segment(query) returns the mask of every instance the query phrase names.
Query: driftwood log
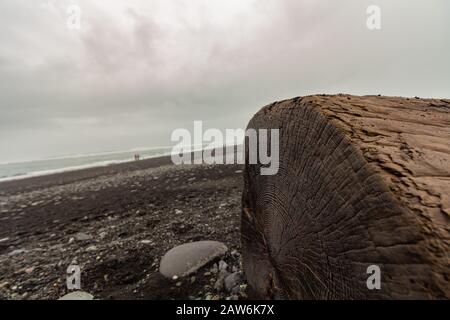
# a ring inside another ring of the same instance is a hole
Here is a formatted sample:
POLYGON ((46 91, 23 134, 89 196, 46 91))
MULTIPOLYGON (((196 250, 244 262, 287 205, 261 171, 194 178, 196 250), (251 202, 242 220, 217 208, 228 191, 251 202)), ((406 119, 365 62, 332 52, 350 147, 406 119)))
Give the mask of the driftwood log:
POLYGON ((254 129, 279 129, 280 145, 280 166, 277 175, 260 176, 260 164, 245 164, 242 219, 242 244, 243 266, 253 298, 280 299, 450 299, 450 100, 370 96, 360 97, 346 95, 326 96, 302 97, 275 103, 265 107, 254 116, 247 127, 254 129), (381 288, 370 290, 367 285, 368 269, 372 265, 380 266, 381 288))

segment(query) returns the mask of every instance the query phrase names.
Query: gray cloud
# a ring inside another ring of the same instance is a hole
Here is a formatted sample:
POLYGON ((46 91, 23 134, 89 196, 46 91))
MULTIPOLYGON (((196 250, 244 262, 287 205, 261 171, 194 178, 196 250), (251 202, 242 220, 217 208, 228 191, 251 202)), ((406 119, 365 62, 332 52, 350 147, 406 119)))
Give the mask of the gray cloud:
POLYGON ((204 120, 207 126, 222 128, 244 127, 251 116, 263 105, 279 99, 314 93, 330 93, 377 94, 434 97, 450 97, 450 28, 446 13, 450 12, 450 3, 445 0, 379 0, 375 1, 355 0, 336 1, 314 0, 245 0, 171 1, 163 0, 101 1, 97 0, 61 1, 55 0, 37 1, 17 0, 0 2, 0 148, 0 162, 68 154, 170 144, 170 132, 177 127, 191 127, 193 120, 204 120), (372 3, 382 8, 382 30, 373 32, 366 29, 366 8, 372 3), (79 4, 82 10, 82 28, 79 32, 66 28, 67 6, 73 3, 79 4))

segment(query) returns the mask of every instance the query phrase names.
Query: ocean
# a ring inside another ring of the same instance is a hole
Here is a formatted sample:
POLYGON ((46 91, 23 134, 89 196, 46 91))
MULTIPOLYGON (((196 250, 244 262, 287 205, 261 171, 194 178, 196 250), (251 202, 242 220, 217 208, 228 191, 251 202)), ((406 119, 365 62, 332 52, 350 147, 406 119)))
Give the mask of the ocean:
POLYGON ((64 157, 21 162, 7 163, 0 164, 0 182, 5 181, 25 178, 30 177, 75 170, 93 167, 105 166, 134 160, 134 155, 139 153, 140 159, 145 159, 167 155, 170 155, 173 147, 156 147, 158 148, 138 149, 127 151, 108 152, 92 154, 68 156, 64 157))

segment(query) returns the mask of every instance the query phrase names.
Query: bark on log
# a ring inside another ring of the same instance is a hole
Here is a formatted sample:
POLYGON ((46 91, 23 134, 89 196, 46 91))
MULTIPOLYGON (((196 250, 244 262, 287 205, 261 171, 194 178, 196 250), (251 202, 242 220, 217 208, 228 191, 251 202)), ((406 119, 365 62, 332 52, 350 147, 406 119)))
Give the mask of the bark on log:
POLYGON ((450 227, 450 100, 369 96, 359 97, 346 95, 328 96, 323 95, 298 98, 275 103, 265 107, 254 116, 247 127, 255 129, 280 129, 280 169, 274 176, 260 176, 260 165, 245 163, 242 219, 242 248, 244 269, 253 298, 320 299, 450 299, 450 227), (381 290, 369 290, 366 283, 369 276, 367 269, 371 264, 381 267, 381 290))

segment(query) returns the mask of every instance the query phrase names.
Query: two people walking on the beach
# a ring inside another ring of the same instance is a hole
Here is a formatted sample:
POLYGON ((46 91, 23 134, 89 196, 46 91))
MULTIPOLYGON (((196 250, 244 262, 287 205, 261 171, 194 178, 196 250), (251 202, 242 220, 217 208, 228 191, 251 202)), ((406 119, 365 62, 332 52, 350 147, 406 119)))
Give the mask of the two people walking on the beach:
POLYGON ((139 154, 135 154, 134 156, 134 160, 136 161, 140 160, 140 155, 139 154))

